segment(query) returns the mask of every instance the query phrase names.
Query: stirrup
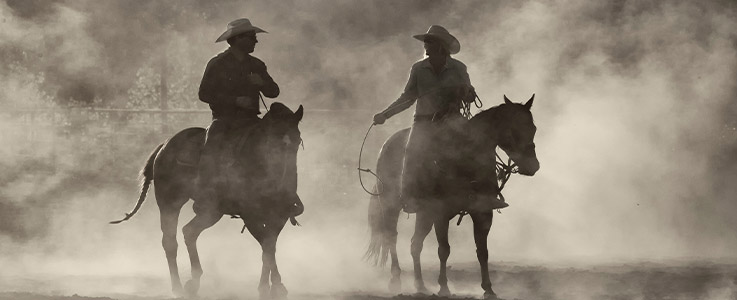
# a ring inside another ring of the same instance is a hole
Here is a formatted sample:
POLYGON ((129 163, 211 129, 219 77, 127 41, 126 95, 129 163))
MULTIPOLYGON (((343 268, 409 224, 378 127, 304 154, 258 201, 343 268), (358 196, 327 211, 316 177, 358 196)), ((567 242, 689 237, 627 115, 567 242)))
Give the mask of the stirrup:
POLYGON ((503 209, 509 206, 505 201, 496 197, 482 196, 483 197, 477 197, 471 204, 468 210, 470 211, 482 213, 491 213, 495 210, 503 209))

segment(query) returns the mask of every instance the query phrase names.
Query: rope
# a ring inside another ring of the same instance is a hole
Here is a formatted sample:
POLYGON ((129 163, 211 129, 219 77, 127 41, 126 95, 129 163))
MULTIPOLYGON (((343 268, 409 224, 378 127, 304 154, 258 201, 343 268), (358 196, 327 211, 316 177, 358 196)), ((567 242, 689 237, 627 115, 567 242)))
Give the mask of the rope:
MULTIPOLYGON (((358 169, 358 173, 359 181, 362 187, 365 192, 372 196, 379 196, 381 193, 375 193, 371 192, 367 189, 362 181, 361 172, 366 172, 371 174, 375 176, 379 182, 380 186, 383 186, 383 183, 377 174, 370 169, 366 168, 366 169, 361 168, 362 153, 367 139, 368 135, 375 124, 372 124, 368 129, 362 143, 359 154, 357 171, 358 169)), ((382 189, 380 187, 377 191, 382 189)))
POLYGON ((475 96, 474 102, 472 103, 474 103, 476 107, 480 109, 483 105, 483 103, 481 99, 479 97, 477 93, 475 96))
POLYGON ((479 96, 474 91, 474 101, 468 103, 461 101, 462 107, 461 113, 465 118, 470 120, 472 116, 471 111, 471 103, 473 103, 476 108, 480 109, 483 107, 483 103, 479 96))
POLYGON ((423 93, 419 95, 398 103, 392 105, 383 111, 382 112, 382 113, 386 113, 394 110, 408 103, 412 102, 425 96, 431 94, 445 90, 450 89, 458 88, 466 85, 464 84, 456 84, 458 85, 443 86, 432 89, 423 93))

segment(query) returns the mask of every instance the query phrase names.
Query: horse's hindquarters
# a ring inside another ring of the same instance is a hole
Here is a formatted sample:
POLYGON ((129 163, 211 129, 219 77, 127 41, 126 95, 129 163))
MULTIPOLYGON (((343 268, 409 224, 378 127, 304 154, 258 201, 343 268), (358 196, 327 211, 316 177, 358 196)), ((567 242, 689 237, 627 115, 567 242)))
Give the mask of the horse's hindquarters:
POLYGON ((181 158, 185 157, 189 157, 194 161, 198 160, 199 149, 193 147, 204 144, 205 132, 204 128, 188 128, 176 134, 166 142, 156 157, 154 164, 154 178, 157 201, 161 203, 160 195, 168 198, 163 194, 175 193, 180 194, 185 192, 190 199, 194 190, 196 175, 197 177, 197 166, 182 163, 181 158))

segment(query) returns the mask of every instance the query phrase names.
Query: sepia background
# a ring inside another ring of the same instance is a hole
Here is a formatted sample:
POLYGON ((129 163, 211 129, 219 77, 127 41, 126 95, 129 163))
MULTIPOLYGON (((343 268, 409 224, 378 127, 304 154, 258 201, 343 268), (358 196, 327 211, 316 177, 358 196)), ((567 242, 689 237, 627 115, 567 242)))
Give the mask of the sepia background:
MULTIPOLYGON (((276 99, 294 109, 303 104, 307 112, 300 126, 306 147, 299 154, 299 192, 307 208, 299 227, 286 227, 279 238, 277 258, 284 280, 293 295, 385 294, 390 272, 361 261, 368 241, 367 211, 368 197, 361 188, 356 170, 361 142, 375 112, 381 111, 401 93, 413 62, 423 58, 422 44, 411 37, 438 23, 460 39, 461 51, 455 57, 465 63, 485 109, 501 103, 504 94, 517 103, 536 95, 532 110, 538 130, 535 143, 542 169, 533 177, 513 176, 504 192, 511 207, 496 215, 489 239, 491 269, 502 270, 492 277, 497 292, 507 298, 590 299, 616 288, 647 300, 647 280, 664 277, 637 277, 636 271, 685 272, 703 280, 695 296, 717 300, 736 291, 737 258, 736 179, 737 169, 737 4, 731 1, 265 1, 127 0, 94 1, 6 0, 0 3, 0 261, 0 292, 30 292, 46 295, 78 295, 118 297, 171 297, 153 192, 136 217, 120 226, 106 224, 131 209, 139 193, 138 173, 152 149, 181 128, 209 125, 207 106, 196 98, 205 63, 228 45, 214 42, 231 20, 246 17, 269 33, 260 35, 254 56, 264 60, 283 93, 276 99), (634 284, 609 286, 606 280, 559 287, 561 278, 577 278, 586 272, 627 273, 634 284)), ((225 218, 199 238, 204 271, 202 293, 207 298, 254 296, 261 263, 260 247, 250 235, 239 233, 242 223, 225 218)), ((480 294, 470 218, 451 227, 451 267, 469 273, 470 283, 452 282, 451 289, 466 296, 480 294)), ((393 132, 411 125, 411 109, 371 130, 361 164, 373 169, 379 147, 393 132)), ((415 217, 401 214, 398 245, 405 276, 404 293, 412 293, 409 242, 415 217)), ((430 271, 438 265, 433 234, 426 240, 423 262, 430 271)), ((179 261, 184 280, 189 277, 186 250, 180 246, 179 261)), ((188 204, 180 219, 180 227, 193 215, 188 204)), ((426 274, 431 287, 435 276, 426 274)))

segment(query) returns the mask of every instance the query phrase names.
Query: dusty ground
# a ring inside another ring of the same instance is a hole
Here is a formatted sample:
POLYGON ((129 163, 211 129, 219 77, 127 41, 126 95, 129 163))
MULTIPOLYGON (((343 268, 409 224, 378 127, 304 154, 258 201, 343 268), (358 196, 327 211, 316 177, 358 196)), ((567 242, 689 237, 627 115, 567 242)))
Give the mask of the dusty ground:
MULTIPOLYGON (((678 264, 647 264, 591 267, 587 268, 562 268, 507 265, 496 266, 491 276, 495 291, 499 294, 500 299, 603 299, 607 300, 632 299, 737 299, 737 265, 729 264, 697 263, 680 263, 678 264)), ((134 293, 128 293, 117 291, 113 293, 81 295, 56 291, 34 292, 38 286, 46 283, 37 280, 17 278, 5 278, 1 286, 4 291, 0 293, 0 300, 105 300, 109 299, 122 300, 154 300, 173 299, 168 296, 138 296, 134 293)), ((346 291, 329 294, 312 294, 299 291, 293 287, 289 299, 296 300, 329 299, 344 300, 417 299, 448 299, 430 295, 390 295, 382 292, 346 291)), ((451 291, 458 293, 449 299, 479 299, 481 294, 477 269, 468 264, 451 268, 449 275, 451 291)), ((141 282, 127 284, 134 290, 149 285, 158 287, 165 285, 163 279, 137 279, 141 282)), ((202 294, 201 299, 214 300, 249 299, 256 295, 215 297, 202 294)), ((122 279, 96 279, 87 280, 90 284, 108 284, 119 286, 122 279)), ((426 281, 430 290, 437 291, 437 285, 433 284, 437 273, 430 270, 426 275, 426 281)), ((404 279, 405 288, 412 284, 409 274, 404 279)), ((166 291, 162 291, 160 295, 166 295, 166 291)), ((82 277, 74 279, 85 281, 82 277)))

